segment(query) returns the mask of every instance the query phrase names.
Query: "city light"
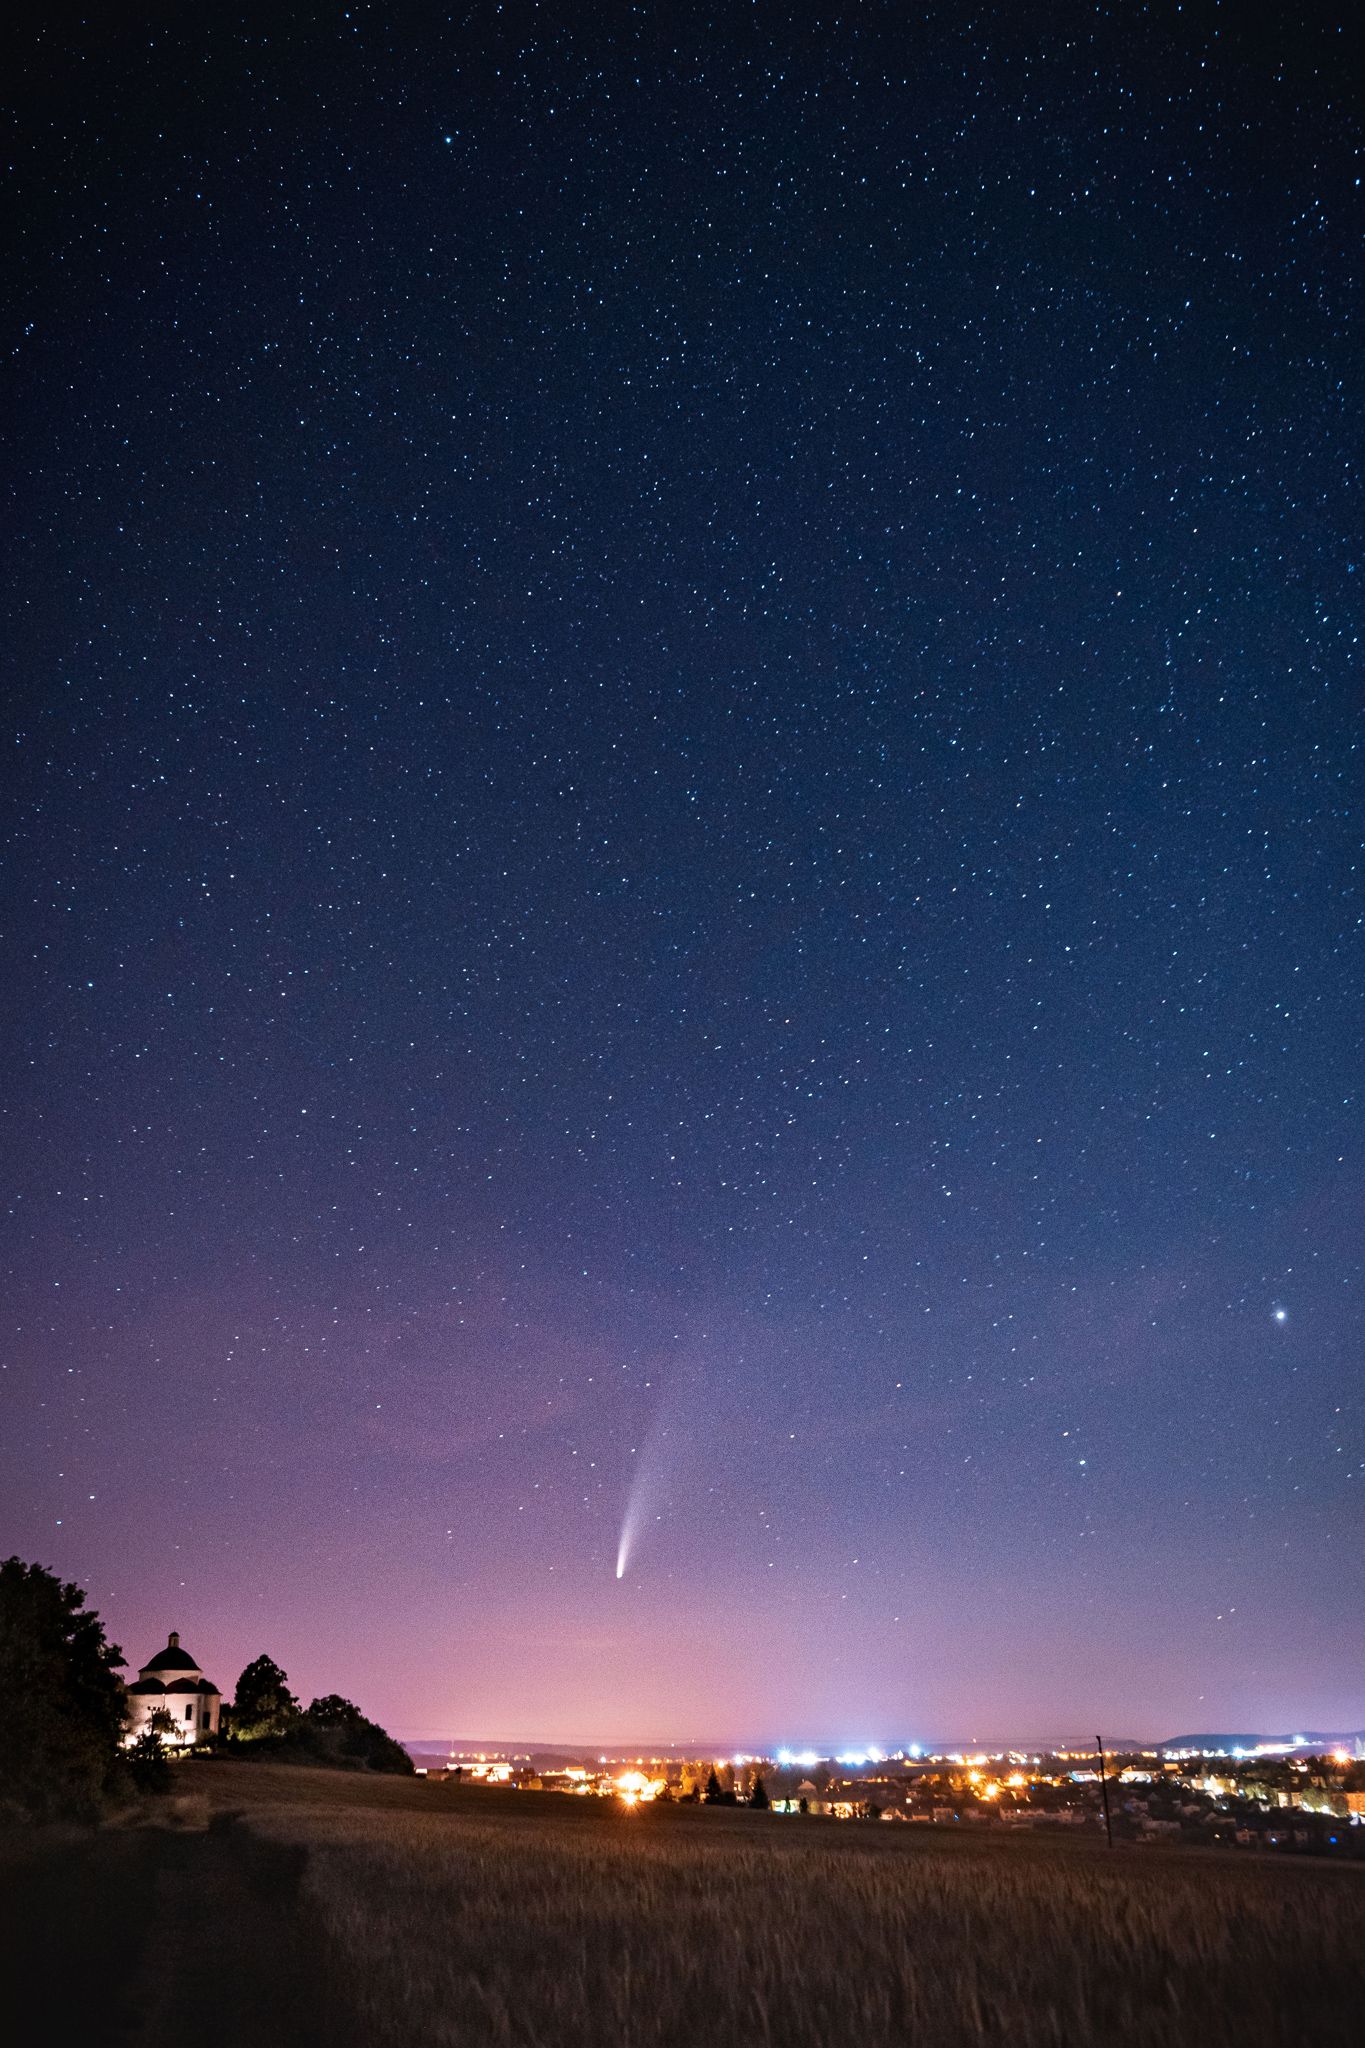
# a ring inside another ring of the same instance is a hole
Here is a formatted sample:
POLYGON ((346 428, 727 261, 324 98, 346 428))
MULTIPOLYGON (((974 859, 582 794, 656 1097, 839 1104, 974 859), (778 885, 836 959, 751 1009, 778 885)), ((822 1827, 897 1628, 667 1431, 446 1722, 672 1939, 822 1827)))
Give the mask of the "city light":
POLYGON ((886 1753, 872 1746, 836 1753, 786 1747, 766 1753, 599 1756, 593 1765, 468 1751, 447 1757, 441 1777, 452 1773, 468 1783, 615 1799, 626 1814, 660 1801, 670 1805, 752 1807, 755 1780, 763 1779, 768 1812, 816 1821, 909 1823, 916 1826, 1051 1831, 1111 1827, 1117 1840, 1148 1841, 1176 1838, 1256 1848, 1303 1845, 1306 1828, 1320 1849, 1350 1844, 1365 1827, 1365 1788, 1352 1783, 1359 1760, 1346 1741, 1310 1756, 1303 1737, 1266 1743, 1235 1757, 1228 1749, 1108 1752, 1111 1811, 1108 1818, 1092 1750, 1066 1749, 1031 1755, 1013 1749, 886 1753))
POLYGON ((665 1777, 651 1778, 636 1768, 622 1773, 613 1782, 616 1791, 628 1808, 654 1800, 664 1791, 667 1782, 665 1777))

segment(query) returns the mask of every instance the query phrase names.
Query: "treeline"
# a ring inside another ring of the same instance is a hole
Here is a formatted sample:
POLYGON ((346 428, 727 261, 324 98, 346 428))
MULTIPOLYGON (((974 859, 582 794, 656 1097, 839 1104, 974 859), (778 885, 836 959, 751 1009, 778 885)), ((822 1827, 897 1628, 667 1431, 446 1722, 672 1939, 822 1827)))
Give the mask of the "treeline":
POLYGON ((746 1791, 742 1792, 735 1781, 733 1772, 727 1770, 727 1782, 723 1781, 714 1766, 710 1770, 703 1790, 682 1793, 683 1804, 689 1801, 712 1805, 731 1806, 746 1805, 759 1810, 767 1810, 771 1804, 763 1776, 755 1771, 746 1791))
MULTIPOLYGON (((108 1641, 98 1614, 86 1608, 84 1590, 13 1556, 0 1565, 0 1819, 97 1821, 107 1804, 137 1789, 155 1790, 171 1782, 170 1718, 155 1713, 134 1746, 124 1748, 128 1699, 119 1673, 127 1663, 120 1648, 108 1641)), ((197 1748, 211 1755, 264 1757, 333 1768, 411 1773, 413 1766, 405 1750, 347 1699, 331 1693, 301 1709, 280 1666, 264 1655, 245 1667, 217 1738, 197 1748)))
POLYGON ((406 1751, 378 1724, 364 1716, 353 1703, 334 1693, 313 1700, 305 1710, 288 1688, 287 1673, 267 1655, 261 1655, 241 1672, 232 1702, 223 1709, 220 1743, 226 1750, 247 1751, 254 1757, 343 1768, 412 1774, 414 1766, 406 1751))

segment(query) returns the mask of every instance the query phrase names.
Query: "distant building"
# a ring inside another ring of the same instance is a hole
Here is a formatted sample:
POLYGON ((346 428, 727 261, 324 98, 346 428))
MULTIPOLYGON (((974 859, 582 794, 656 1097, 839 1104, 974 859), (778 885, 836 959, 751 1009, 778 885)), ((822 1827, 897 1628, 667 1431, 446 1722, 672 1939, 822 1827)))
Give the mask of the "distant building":
POLYGON ((156 1714, 163 1714, 170 1725, 160 1725, 164 1741, 184 1748, 218 1733, 222 1694, 180 1646, 179 1634, 172 1631, 167 1644, 140 1672, 138 1679, 127 1687, 128 1704, 126 1742, 132 1744, 147 1728, 156 1714))

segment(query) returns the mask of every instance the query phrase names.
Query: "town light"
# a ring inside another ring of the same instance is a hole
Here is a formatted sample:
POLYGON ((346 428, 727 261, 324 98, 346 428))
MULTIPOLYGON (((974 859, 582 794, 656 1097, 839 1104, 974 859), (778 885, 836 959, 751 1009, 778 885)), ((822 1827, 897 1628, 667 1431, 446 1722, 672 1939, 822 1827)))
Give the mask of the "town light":
POLYGON ((619 1775, 614 1781, 617 1792, 627 1806, 632 1806, 655 1799, 663 1790, 666 1782, 665 1778, 651 1778, 638 1770, 629 1770, 619 1775))

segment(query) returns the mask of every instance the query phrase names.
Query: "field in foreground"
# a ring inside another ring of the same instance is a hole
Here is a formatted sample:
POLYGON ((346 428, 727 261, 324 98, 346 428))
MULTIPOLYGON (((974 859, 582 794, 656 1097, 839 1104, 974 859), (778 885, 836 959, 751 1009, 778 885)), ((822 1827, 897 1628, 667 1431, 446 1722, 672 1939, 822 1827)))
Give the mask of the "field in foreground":
POLYGON ((152 1921, 115 2039, 131 2042, 206 2021, 205 2002, 236 2000, 212 2025, 224 2048, 316 2040, 378 2048, 569 2048, 690 2048, 690 2043, 950 2047, 978 2043, 1293 2048, 1358 2041, 1365 2002, 1365 1872, 1232 1854, 995 1837, 694 1809, 622 1810, 606 1803, 355 1777, 269 1766, 215 1765, 186 1769, 181 1829, 168 1849, 119 1851, 151 1859, 141 1893, 152 1921))

